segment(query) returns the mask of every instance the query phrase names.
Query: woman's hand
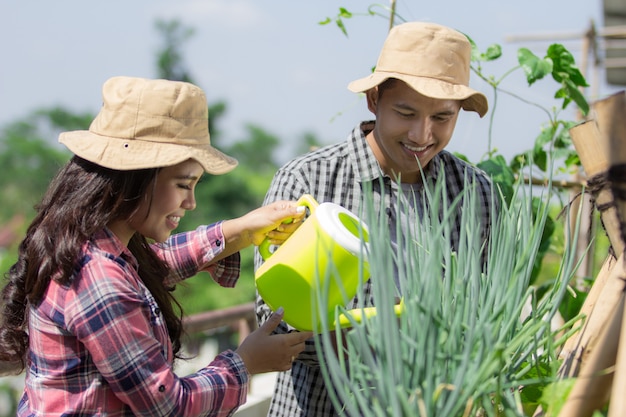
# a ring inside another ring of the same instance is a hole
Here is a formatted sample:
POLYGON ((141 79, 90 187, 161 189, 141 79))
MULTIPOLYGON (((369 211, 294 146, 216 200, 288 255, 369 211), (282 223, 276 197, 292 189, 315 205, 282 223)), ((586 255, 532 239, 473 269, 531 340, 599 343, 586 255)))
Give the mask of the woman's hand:
POLYGON ((290 369, 294 360, 300 352, 304 351, 305 341, 313 336, 313 332, 295 332, 284 334, 272 334, 283 318, 283 311, 280 307, 261 327, 250 334, 236 351, 242 359, 248 371, 251 375, 260 373, 278 371, 284 371, 290 369))
POLYGON ((270 243, 275 244, 281 244, 300 226, 305 214, 305 207, 298 204, 294 201, 281 200, 256 209, 238 218, 224 221, 222 228, 223 233, 226 239, 227 248, 229 253, 233 253, 252 244, 257 245, 261 244, 266 237, 270 238, 270 243))

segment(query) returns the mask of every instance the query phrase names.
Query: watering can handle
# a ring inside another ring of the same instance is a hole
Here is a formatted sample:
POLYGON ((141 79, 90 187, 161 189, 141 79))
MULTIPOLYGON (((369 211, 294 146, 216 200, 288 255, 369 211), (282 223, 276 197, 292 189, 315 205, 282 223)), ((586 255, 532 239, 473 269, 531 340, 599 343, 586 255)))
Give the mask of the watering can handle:
MULTIPOLYGON (((312 196, 308 194, 304 194, 298 199, 297 204, 299 206, 307 206, 312 213, 319 204, 312 196)), ((270 244, 269 238, 266 237, 263 241, 258 248, 260 254, 264 260, 268 259, 272 254, 269 248, 270 244)), ((294 219, 288 219, 282 222, 287 224, 292 222, 294 219)))
MULTIPOLYGON (((366 307, 364 308, 358 308, 346 311, 346 312, 339 315, 338 322, 341 328, 348 328, 352 327, 353 320, 358 323, 362 323, 364 319, 368 319, 376 315, 377 313, 376 307, 366 307)), ((394 313, 396 317, 400 317, 404 312, 405 308, 403 299, 399 304, 394 305, 394 313)))

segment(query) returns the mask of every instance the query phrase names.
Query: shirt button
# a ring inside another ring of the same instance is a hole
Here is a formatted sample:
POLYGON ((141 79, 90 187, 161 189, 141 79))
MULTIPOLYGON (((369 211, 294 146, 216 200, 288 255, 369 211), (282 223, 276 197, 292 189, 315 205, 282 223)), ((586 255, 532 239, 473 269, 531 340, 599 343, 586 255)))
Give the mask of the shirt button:
POLYGON ((158 392, 163 392, 165 391, 165 387, 164 385, 160 385, 158 389, 160 391, 158 392))
POLYGON ((221 246, 222 243, 220 239, 217 239, 215 242, 215 244, 217 247, 221 246))

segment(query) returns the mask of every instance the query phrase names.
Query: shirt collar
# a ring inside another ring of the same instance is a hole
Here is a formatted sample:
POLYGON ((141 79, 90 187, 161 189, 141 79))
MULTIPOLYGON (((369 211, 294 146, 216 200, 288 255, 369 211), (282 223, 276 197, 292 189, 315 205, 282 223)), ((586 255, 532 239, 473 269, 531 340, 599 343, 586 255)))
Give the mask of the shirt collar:
POLYGON ((355 127, 350 136, 348 142, 349 153, 354 161, 354 169, 356 180, 361 183, 372 181, 384 176, 379 164, 366 140, 366 135, 374 129, 375 121, 366 121, 355 127))
POLYGON ((114 233, 107 228, 104 228, 94 234, 90 240, 90 245, 96 249, 110 254, 116 257, 122 257, 132 264, 135 269, 139 267, 136 259, 128 249, 118 238, 114 233))

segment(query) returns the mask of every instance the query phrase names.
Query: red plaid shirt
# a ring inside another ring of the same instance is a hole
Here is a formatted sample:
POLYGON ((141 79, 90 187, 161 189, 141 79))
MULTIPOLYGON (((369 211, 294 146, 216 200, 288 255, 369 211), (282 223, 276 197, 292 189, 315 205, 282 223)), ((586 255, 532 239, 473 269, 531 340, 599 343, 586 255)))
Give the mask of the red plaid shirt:
MULTIPOLYGON (((52 279, 41 305, 30 307, 29 316, 30 351, 25 390, 19 406, 18 416, 92 416, 224 416, 232 414, 246 399, 249 375, 240 357, 232 351, 221 352, 208 366, 189 376, 179 378, 172 369, 173 359, 172 347, 164 320, 156 302, 137 274, 137 261, 110 231, 102 230, 84 245, 79 269, 69 285, 61 285, 52 279)), ((239 276, 240 257, 238 253, 218 262, 209 264, 224 249, 221 223, 199 228, 195 231, 172 236, 166 243, 154 246, 155 251, 172 266, 172 273, 167 282, 174 283, 194 275, 201 270, 206 271, 222 286, 233 287, 239 276)))

